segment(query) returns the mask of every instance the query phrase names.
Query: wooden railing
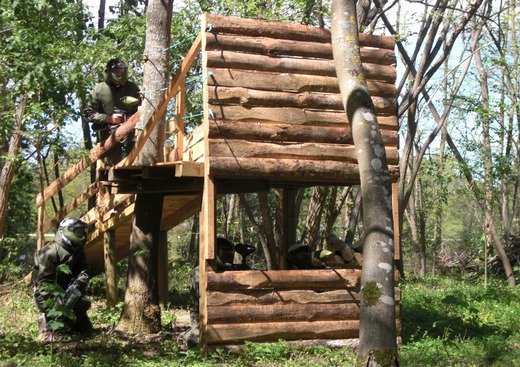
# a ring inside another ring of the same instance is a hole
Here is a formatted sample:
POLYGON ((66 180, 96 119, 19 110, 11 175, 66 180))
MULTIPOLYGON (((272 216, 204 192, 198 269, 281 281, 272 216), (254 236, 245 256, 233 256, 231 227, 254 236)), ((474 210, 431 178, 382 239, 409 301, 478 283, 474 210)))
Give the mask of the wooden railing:
MULTIPOLYGON (((113 208, 121 204, 128 206, 133 200, 133 195, 117 195, 110 197, 103 193, 102 184, 98 181, 94 182, 62 208, 49 219, 45 219, 45 210, 46 202, 62 190, 83 172, 101 160, 103 156, 109 149, 135 129, 137 124, 140 120, 140 112, 136 112, 127 122, 120 125, 114 133, 105 142, 97 144, 88 155, 72 166, 67 171, 37 195, 36 204, 38 208, 37 243, 37 249, 44 246, 44 235, 74 210, 90 198, 97 195, 97 205, 80 218, 89 224, 96 223, 100 224, 109 219, 113 208)), ((183 144, 185 128, 184 121, 185 81, 188 71, 195 60, 201 48, 201 35, 199 34, 192 45, 180 67, 165 93, 163 101, 154 112, 137 135, 137 140, 133 149, 125 159, 117 164, 116 167, 129 166, 134 164, 142 148, 159 121, 164 118, 170 100, 176 97, 176 106, 175 117, 167 124, 166 135, 177 134, 174 147, 165 148, 165 160, 182 160, 183 144)), ((95 232, 96 236, 100 234, 99 230, 95 232)), ((97 225, 98 228, 103 226, 97 225)))

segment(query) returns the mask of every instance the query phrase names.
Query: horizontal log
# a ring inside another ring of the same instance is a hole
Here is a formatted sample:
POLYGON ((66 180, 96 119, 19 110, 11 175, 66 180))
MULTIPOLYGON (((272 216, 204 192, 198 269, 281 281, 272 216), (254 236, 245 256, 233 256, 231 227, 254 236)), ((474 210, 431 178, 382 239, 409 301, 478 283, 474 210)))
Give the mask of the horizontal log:
POLYGON ((215 307, 209 306, 207 310, 208 324, 231 324, 269 322, 286 322, 309 321, 355 320, 359 320, 359 304, 354 303, 346 304, 298 304, 250 305, 233 306, 221 307, 215 307))
POLYGON ((208 344, 221 343, 228 343, 248 341, 278 341, 279 339, 290 340, 313 339, 336 339, 357 338, 359 335, 359 320, 347 320, 341 321, 335 320, 333 321, 317 321, 309 322, 305 321, 295 322, 265 322, 260 325, 255 323, 233 324, 222 324, 208 325, 206 336, 206 341, 208 344))
MULTIPOLYGON (((347 348, 356 349, 359 344, 359 339, 355 338, 349 339, 321 339, 299 340, 290 340, 285 342, 296 348, 318 347, 316 346, 324 347, 330 349, 347 348)), ((208 351, 223 350, 227 351, 238 352, 247 345, 243 343, 241 344, 234 344, 228 343, 226 344, 212 344, 206 347, 208 351)), ((272 343, 268 342, 257 342, 256 345, 263 344, 268 345, 272 343)), ((398 343, 399 346, 403 343, 398 343)))
MULTIPOLYGON (((307 108, 329 110, 337 110, 344 111, 341 94, 310 92, 293 93, 258 90, 239 87, 217 87, 208 89, 209 104, 237 104, 246 107, 253 107, 257 106, 266 107, 282 107, 307 108)), ((396 114, 396 100, 392 98, 388 98, 373 96, 371 98, 377 115, 382 114, 396 114)))
POLYGON ((336 288, 354 287, 358 286, 361 273, 360 269, 323 269, 319 270, 290 270, 268 271, 253 270, 251 271, 229 271, 220 273, 208 272, 208 290, 243 289, 316 289, 325 288, 329 289, 336 288))
POLYGON ((327 291, 301 290, 239 290, 231 292, 211 291, 207 293, 207 306, 214 306, 256 304, 265 305, 277 303, 290 304, 307 304, 311 303, 328 304, 350 303, 359 301, 360 298, 359 289, 353 288, 327 291))
MULTIPOLYGON (((247 177, 268 178, 273 181, 277 181, 306 182, 310 184, 324 183, 337 184, 355 184, 359 183, 359 173, 357 165, 349 162, 331 161, 320 161, 285 159, 262 159, 232 158, 214 157, 210 156, 210 171, 217 176, 228 177, 247 177)), ((398 177, 398 166, 389 166, 390 175, 393 180, 398 177)))
MULTIPOLYGON (((223 68, 208 68, 208 73, 211 72, 212 76, 207 79, 208 85, 212 86, 216 85, 220 86, 241 87, 262 90, 286 91, 291 92, 310 92, 339 93, 339 86, 336 77, 309 75, 288 73, 261 71, 251 71, 247 70, 223 68)), ((371 96, 376 96, 390 98, 396 98, 397 92, 394 84, 380 81, 367 80, 368 89, 371 96)))
MULTIPOLYGON (((350 125, 345 124, 329 125, 325 126, 319 125, 298 125, 287 123, 250 122, 219 120, 209 120, 209 138, 214 139, 231 138, 238 139, 267 141, 310 142, 336 144, 353 144, 352 135, 350 125)), ((386 130, 380 125, 383 141, 386 147, 396 147, 398 143, 398 133, 394 130, 386 130)))
MULTIPOLYGON (((336 72, 334 60, 310 59, 282 58, 274 58, 267 56, 246 54, 228 51, 207 51, 207 67, 231 68, 268 71, 313 75, 336 77, 336 72)), ((384 81, 394 83, 396 79, 396 69, 392 66, 372 64, 362 64, 362 69, 366 79, 384 81)))
MULTIPOLYGON (((357 155, 355 145, 338 144, 295 142, 278 142, 252 141, 236 139, 210 139, 208 155, 212 157, 242 158, 253 159, 264 159, 268 158, 281 159, 296 159, 320 161, 337 161, 357 163, 357 155)), ((386 156, 388 164, 393 165, 397 165, 399 160, 397 148, 393 147, 386 147, 386 156)))
MULTIPOLYGON (((284 304, 338 304, 359 302, 360 298, 359 288, 351 288, 347 289, 327 290, 271 290, 237 290, 225 292, 221 291, 211 291, 207 292, 207 306, 241 306, 250 304, 261 305, 266 305, 279 303, 284 304)), ((399 287, 395 287, 394 294, 395 302, 399 303, 401 299, 401 292, 399 287)))
MULTIPOLYGON (((312 42, 331 43, 330 29, 326 29, 295 24, 284 23, 269 21, 264 21, 234 17, 220 16, 222 15, 206 14, 206 21, 211 24, 211 32, 216 33, 224 33, 238 35, 245 35, 259 37, 265 37, 296 40, 303 40, 312 42)), ((360 33, 359 36, 359 42, 360 46, 364 46, 378 48, 394 49, 395 45, 395 40, 390 36, 378 36, 360 33)))
MULTIPOLYGON (((332 48, 331 43, 324 43, 300 41, 276 39, 264 37, 231 36, 220 34, 206 33, 206 50, 219 50, 244 52, 272 56, 291 56, 313 58, 333 59, 332 48)), ((385 49, 360 47, 360 51, 362 63, 372 63, 382 65, 392 65, 396 63, 395 50, 385 49)))
MULTIPOLYGON (((256 107, 246 108, 242 106, 233 105, 229 106, 223 105, 214 105, 209 107, 215 118, 244 121, 260 121, 285 122, 295 124, 306 124, 310 125, 323 124, 349 124, 345 111, 325 111, 313 109, 283 108, 261 107, 256 107)), ((397 130, 397 116, 381 116, 377 115, 377 120, 380 127, 386 126, 387 128, 397 130)))

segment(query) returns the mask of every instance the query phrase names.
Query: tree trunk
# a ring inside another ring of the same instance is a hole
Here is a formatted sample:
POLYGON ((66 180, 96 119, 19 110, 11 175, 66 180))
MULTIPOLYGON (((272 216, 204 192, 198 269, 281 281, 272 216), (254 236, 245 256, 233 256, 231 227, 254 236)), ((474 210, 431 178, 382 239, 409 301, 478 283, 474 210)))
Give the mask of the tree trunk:
POLYGON ((0 175, 0 239, 3 239, 5 235, 5 223, 9 200, 8 199, 14 174, 17 166, 16 162, 19 152, 23 136, 25 108, 26 108, 27 96, 23 95, 20 99, 16 108, 15 125, 9 143, 8 153, 6 161, 2 168, 0 175))
POLYGON ((359 364, 365 366, 397 366, 397 342, 394 287, 394 254, 391 185, 385 151, 379 127, 363 73, 361 68, 358 31, 356 19, 356 6, 354 0, 332 0, 332 25, 331 34, 334 59, 343 102, 351 127, 357 154, 363 198, 363 221, 365 232, 363 271, 361 277, 362 298, 360 307, 359 364))
MULTIPOLYGON (((488 78, 481 57, 481 47, 476 47, 478 43, 474 42, 474 46, 473 51, 475 55, 475 63, 479 74, 482 105, 484 113, 480 113, 482 121, 482 134, 483 138, 482 145, 482 160, 484 167, 484 198, 480 200, 477 194, 477 199, 480 203, 481 207, 484 212, 484 219, 485 231, 490 231, 495 247, 501 259, 505 272, 508 284, 515 286, 516 282, 512 267, 502 242, 496 231, 493 221, 492 215, 493 199, 493 166, 491 149, 490 128, 490 115, 488 78)), ((480 27, 473 30, 472 37, 476 40, 480 38, 480 27)))
POLYGON ((318 186, 313 188, 313 193, 309 204, 309 208, 306 223, 301 240, 301 244, 310 246, 313 250, 318 248, 321 238, 319 230, 320 229, 321 219, 327 196, 328 196, 329 188, 325 186, 318 186))
POLYGON ((359 217, 362 207, 362 194, 359 186, 356 186, 352 196, 353 203, 350 212, 348 219, 347 228, 346 232, 344 236, 344 242, 352 246, 354 245, 354 240, 356 232, 356 228, 358 227, 358 221, 359 217))
MULTIPOLYGON (((163 200, 163 194, 137 194, 135 205, 135 215, 130 238, 129 265, 123 312, 118 324, 118 330, 133 333, 155 333, 161 330, 161 314, 159 300, 158 275, 158 261, 160 234, 160 228, 163 200)), ((147 122, 164 98, 164 92, 155 92, 163 90, 168 86, 169 64, 169 53, 162 51, 169 48, 173 0, 164 1, 150 0, 147 15, 147 27, 145 48, 149 54, 144 66, 144 74, 143 89, 148 92, 141 108, 141 123, 147 122)), ((165 135, 159 130, 164 128, 165 124, 159 122, 145 143, 139 155, 139 165, 150 165, 163 160, 163 143, 160 138, 165 135)))

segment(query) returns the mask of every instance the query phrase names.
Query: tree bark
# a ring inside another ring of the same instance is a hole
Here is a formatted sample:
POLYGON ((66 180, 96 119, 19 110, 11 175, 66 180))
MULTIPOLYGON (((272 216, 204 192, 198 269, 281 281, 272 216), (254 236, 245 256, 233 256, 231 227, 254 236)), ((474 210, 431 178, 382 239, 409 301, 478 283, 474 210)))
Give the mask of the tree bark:
MULTIPOLYGON (((159 301, 158 272, 160 229, 163 200, 163 194, 137 194, 135 205, 135 215, 130 238, 129 265, 123 312, 118 324, 118 330, 133 333, 155 333, 161 330, 161 313, 159 301)), ((162 51, 169 48, 173 0, 164 1, 156 0, 151 0, 148 7, 146 39, 145 48, 148 54, 144 67, 144 75, 143 88, 146 97, 141 108, 141 124, 146 123, 164 99, 164 89, 168 86, 169 66, 169 53, 162 51)), ((165 136, 159 129, 164 129, 165 123, 158 123, 144 144, 143 148, 139 154, 139 165, 150 165, 163 160, 163 142, 160 137, 165 136)))
POLYGON ((332 0, 332 27, 331 31, 333 52, 338 79, 345 109, 349 119, 357 152, 364 211, 363 220, 365 232, 363 270, 361 279, 362 297, 360 308, 359 363, 365 366, 397 366, 397 342, 394 288, 394 262, 393 223, 390 176, 383 142, 360 62, 358 30, 356 18, 356 6, 354 0, 332 0))
POLYGON ((27 96, 23 94, 18 102, 16 109, 15 124, 9 143, 7 159, 1 170, 0 177, 0 239, 5 238, 5 224, 9 200, 8 200, 13 178, 16 170, 17 165, 16 162, 22 141, 24 125, 24 117, 27 100, 27 96))
POLYGON ((329 192, 329 188, 325 186, 318 186, 313 188, 313 193, 309 204, 309 208, 305 227, 302 235, 301 242, 304 245, 308 245, 313 250, 317 249, 320 244, 321 238, 319 228, 320 230, 321 219, 327 197, 329 192))

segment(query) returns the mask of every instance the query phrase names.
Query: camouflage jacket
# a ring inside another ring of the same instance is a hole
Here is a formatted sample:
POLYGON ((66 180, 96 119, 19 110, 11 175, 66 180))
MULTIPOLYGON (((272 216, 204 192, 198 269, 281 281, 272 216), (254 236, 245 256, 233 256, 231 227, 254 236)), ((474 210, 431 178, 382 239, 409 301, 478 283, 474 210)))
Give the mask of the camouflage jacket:
POLYGON ((116 108, 126 112, 128 117, 138 111, 136 106, 129 111, 125 109, 125 105, 121 101, 121 97, 132 96, 130 97, 140 98, 140 92, 139 88, 135 83, 128 81, 125 85, 117 87, 110 81, 105 74, 105 81, 95 85, 91 92, 90 97, 84 112, 85 117, 89 122, 93 124, 93 129, 96 130, 102 129, 105 127, 109 127, 106 121, 107 116, 112 115, 116 108))
MULTIPOLYGON (((38 309, 42 312, 48 311, 48 306, 44 304, 46 300, 53 296, 44 287, 49 284, 58 284, 64 291, 72 281, 76 279, 81 272, 85 270, 88 271, 88 266, 83 248, 75 250, 69 245, 62 240, 58 232, 54 240, 36 252, 34 259, 34 269, 33 273, 34 285, 34 296, 38 309), (58 266, 65 263, 69 268, 72 273, 68 274, 58 270, 58 266)), ((88 277, 82 277, 80 291, 84 294, 88 284, 88 277)))

